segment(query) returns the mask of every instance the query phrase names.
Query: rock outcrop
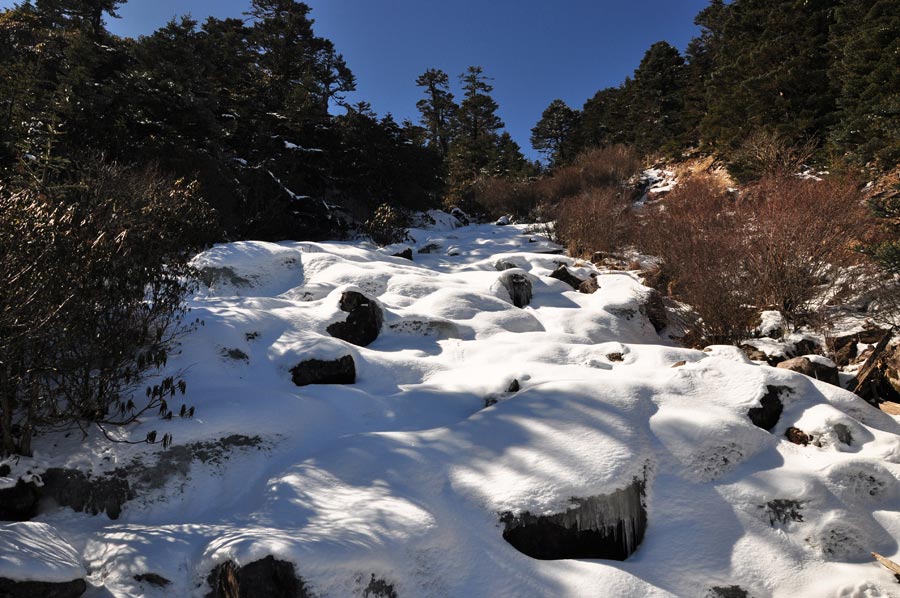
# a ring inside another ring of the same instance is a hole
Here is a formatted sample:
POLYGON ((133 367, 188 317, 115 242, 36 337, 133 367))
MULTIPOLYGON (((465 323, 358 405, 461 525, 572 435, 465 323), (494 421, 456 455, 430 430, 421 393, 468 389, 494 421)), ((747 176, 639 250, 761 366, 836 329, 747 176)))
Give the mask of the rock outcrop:
POLYGON ((532 284, 525 272, 517 268, 506 270, 500 275, 499 280, 500 284, 505 288, 513 304, 517 307, 522 308, 528 306, 532 298, 532 284))
POLYGON ((383 312, 375 301, 356 291, 347 291, 342 294, 339 306, 341 310, 348 313, 347 319, 343 322, 336 322, 327 327, 328 333, 332 336, 358 346, 368 346, 378 337, 383 323, 383 312))
POLYGON ((832 364, 817 360, 812 360, 807 357, 795 357, 779 363, 775 367, 791 370, 836 386, 840 386, 840 382, 837 368, 832 364))
POLYGON ((303 386, 313 384, 354 384, 356 380, 356 373, 354 360, 349 354, 334 360, 325 360, 313 359, 302 361, 290 370, 293 383, 298 386, 303 386))
POLYGON ((205 598, 311 598, 303 580, 297 576, 293 564, 285 561, 277 560, 271 555, 243 566, 239 566, 232 561, 227 561, 214 568, 206 580, 211 589, 205 598))
POLYGON ((544 560, 567 559, 601 559, 624 560, 635 551, 643 539, 647 525, 647 516, 644 501, 644 482, 636 478, 631 484, 608 495, 600 495, 584 499, 573 499, 577 506, 559 514, 536 516, 527 512, 517 515, 506 513, 500 519, 506 525, 502 536, 519 551, 531 557, 544 560))

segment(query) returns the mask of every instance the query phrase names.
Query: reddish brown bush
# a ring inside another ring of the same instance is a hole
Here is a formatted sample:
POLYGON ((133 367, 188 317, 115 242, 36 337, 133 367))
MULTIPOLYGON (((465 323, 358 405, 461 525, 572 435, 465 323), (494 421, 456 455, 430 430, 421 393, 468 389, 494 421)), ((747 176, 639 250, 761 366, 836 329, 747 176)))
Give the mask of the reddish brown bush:
POLYGON ((783 177, 764 179, 739 194, 727 192, 714 178, 696 177, 679 185, 655 212, 642 217, 638 241, 643 250, 663 257, 670 278, 669 293, 694 307, 701 318, 693 335, 707 342, 734 342, 749 335, 753 315, 761 308, 780 309, 788 319, 797 322, 812 313, 821 312, 828 301, 851 289, 866 270, 861 267, 862 255, 855 250, 870 224, 861 196, 852 183, 836 180, 817 181, 783 177))
POLYGON ((622 188, 608 187, 599 187, 587 191, 577 196, 564 199, 559 205, 556 223, 556 234, 567 246, 570 254, 574 256, 589 255, 596 251, 613 252, 629 243, 632 218, 631 201, 622 188))

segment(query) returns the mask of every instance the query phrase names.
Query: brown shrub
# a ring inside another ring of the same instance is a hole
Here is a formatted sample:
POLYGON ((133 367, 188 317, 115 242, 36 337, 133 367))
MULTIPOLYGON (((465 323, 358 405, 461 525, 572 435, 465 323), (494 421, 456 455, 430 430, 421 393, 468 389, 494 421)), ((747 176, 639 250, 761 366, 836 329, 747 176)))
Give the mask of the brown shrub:
POLYGON ((639 228, 639 245, 646 251, 663 257, 670 278, 669 293, 692 306, 701 317, 691 334, 708 342, 736 342, 750 333, 753 315, 761 308, 776 308, 796 324, 813 313, 822 313, 827 302, 852 289, 866 272, 862 265, 862 255, 856 250, 870 222, 859 192, 851 182, 835 180, 818 181, 784 177, 763 179, 740 194, 728 193, 716 179, 696 176, 675 188, 655 213, 645 215, 639 228))
POLYGON ((860 275, 865 275, 863 255, 858 250, 869 230, 873 229, 872 218, 856 185, 849 181, 830 179, 820 181, 799 179, 795 177, 765 178, 747 189, 739 204, 739 213, 747 229, 748 246, 744 266, 757 291, 757 304, 781 310, 790 320, 822 310, 826 303, 852 290, 860 275))
POLYGON ((559 205, 556 221, 556 235, 568 248, 570 255, 577 256, 587 256, 596 251, 612 252, 626 245, 630 239, 632 217, 631 202, 622 189, 611 187, 599 187, 587 191, 577 196, 564 199, 559 205))
POLYGON ((474 187, 474 202, 481 211, 491 218, 497 218, 504 215, 511 215, 521 218, 529 216, 541 199, 536 187, 530 181, 521 181, 499 178, 484 178, 476 183, 474 187))
POLYGON ((748 336, 752 317, 750 285, 740 267, 744 249, 738 229, 740 224, 733 195, 727 192, 715 178, 700 176, 688 180, 676 187, 659 207, 642 218, 638 236, 641 249, 664 258, 668 294, 691 305, 700 317, 689 334, 708 343, 730 342, 748 336))

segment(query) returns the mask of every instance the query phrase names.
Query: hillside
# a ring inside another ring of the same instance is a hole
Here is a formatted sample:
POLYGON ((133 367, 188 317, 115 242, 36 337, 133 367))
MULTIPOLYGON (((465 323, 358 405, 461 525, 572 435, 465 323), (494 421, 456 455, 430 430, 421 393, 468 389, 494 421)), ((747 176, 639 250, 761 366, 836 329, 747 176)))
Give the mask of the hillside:
POLYGON ((900 596, 893 574, 872 561, 871 550, 895 558, 900 551, 900 426, 895 419, 836 386, 749 360, 737 347, 715 346, 702 351, 679 348, 669 339, 649 291, 634 272, 602 270, 569 257, 524 225, 461 225, 449 215, 432 211, 431 224, 411 231, 412 262, 365 243, 245 242, 218 245, 194 258, 205 279, 189 306, 199 326, 185 338, 163 373, 183 375, 194 416, 161 421, 149 416, 120 439, 142 440, 151 429, 174 435, 169 449, 109 443, 100 437, 45 435, 36 444, 35 457, 10 461, 1 492, 11 492, 19 475, 45 477, 55 468, 81 471, 95 481, 94 491, 72 510, 45 498, 32 522, 0 526, 0 578, 55 582, 86 576, 89 596, 209 596, 230 570, 237 579, 270 556, 290 564, 302 583, 284 586, 317 597, 570 596, 900 596), (581 280, 596 276, 597 291, 585 294, 549 275, 561 264, 581 280), (114 506, 110 480, 126 481, 129 489, 114 506), (792 443, 785 435, 792 426, 809 436, 807 445, 792 443), (328 375, 334 383, 296 386, 328 375), (340 368, 324 363, 343 357, 340 368))

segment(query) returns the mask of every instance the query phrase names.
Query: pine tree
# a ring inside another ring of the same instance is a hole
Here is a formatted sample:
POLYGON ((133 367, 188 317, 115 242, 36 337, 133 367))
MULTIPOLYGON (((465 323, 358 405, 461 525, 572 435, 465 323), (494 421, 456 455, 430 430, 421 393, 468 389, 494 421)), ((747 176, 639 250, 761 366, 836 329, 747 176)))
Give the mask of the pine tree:
POLYGON ((490 95, 493 90, 481 67, 471 66, 460 78, 464 92, 464 99, 457 112, 456 133, 451 151, 451 176, 455 186, 468 184, 482 174, 495 158, 497 146, 497 131, 505 125, 496 113, 499 107, 490 95))
POLYGON ((417 78, 416 85, 423 88, 427 98, 418 101, 416 105, 422 116, 422 122, 428 131, 429 143, 438 150, 442 157, 447 155, 453 132, 453 123, 459 108, 454 101, 454 96, 449 90, 449 77, 444 71, 437 69, 429 69, 417 78))
POLYGON ((900 161, 900 0, 846 0, 836 12, 833 31, 834 43, 838 50, 838 56, 831 73, 840 90, 838 100, 839 121, 832 133, 832 140, 838 151, 860 165, 872 162, 882 168, 891 168, 900 161))
POLYGON ((649 152, 656 150, 671 151, 679 147, 684 134, 682 122, 682 111, 684 106, 685 62, 679 51, 666 42, 657 42, 648 49, 638 67, 634 72, 632 98, 629 107, 631 115, 630 120, 634 129, 634 143, 640 151, 649 152))
POLYGON ((545 154, 553 166, 563 164, 573 157, 571 147, 573 143, 572 137, 579 124, 579 113, 567 106, 563 100, 557 99, 552 101, 542 114, 541 118, 531 131, 530 141, 533 148, 545 154))

